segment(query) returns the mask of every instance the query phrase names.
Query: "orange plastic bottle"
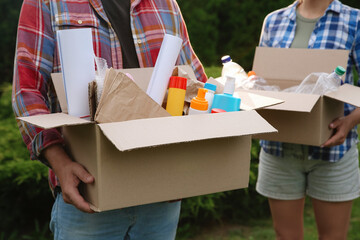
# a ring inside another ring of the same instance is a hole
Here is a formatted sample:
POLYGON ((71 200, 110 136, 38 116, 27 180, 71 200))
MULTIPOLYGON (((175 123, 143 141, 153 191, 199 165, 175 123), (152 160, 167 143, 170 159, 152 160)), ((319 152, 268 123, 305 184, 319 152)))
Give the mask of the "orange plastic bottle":
POLYGON ((187 114, 191 115, 208 113, 208 102, 205 98, 205 93, 206 95, 207 90, 203 88, 199 88, 197 96, 192 99, 190 104, 189 113, 187 114))

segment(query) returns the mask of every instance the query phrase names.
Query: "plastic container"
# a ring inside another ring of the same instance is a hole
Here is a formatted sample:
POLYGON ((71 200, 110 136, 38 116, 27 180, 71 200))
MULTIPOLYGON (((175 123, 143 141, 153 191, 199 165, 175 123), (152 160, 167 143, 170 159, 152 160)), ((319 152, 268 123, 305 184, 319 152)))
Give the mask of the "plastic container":
POLYGON ((230 76, 235 78, 235 88, 237 88, 241 86, 243 81, 246 79, 247 79, 247 75, 243 68, 237 63, 232 61, 231 57, 228 55, 226 55, 221 58, 221 59, 223 66, 221 75, 222 77, 223 82, 227 83, 226 82, 226 76, 230 76))
POLYGON ((344 74, 346 70, 343 67, 339 66, 330 74, 321 74, 316 82, 314 87, 312 89, 311 93, 313 94, 317 94, 322 95, 326 93, 336 91, 343 83, 342 79, 341 78, 344 74))
POLYGON ((216 108, 213 108, 211 111, 211 113, 222 113, 227 112, 225 110, 216 108))
POLYGON ((183 112, 184 103, 186 91, 187 79, 182 77, 172 76, 169 81, 169 88, 167 101, 166 110, 173 116, 181 116, 183 112))
POLYGON ((336 84, 340 85, 339 86, 343 84, 342 76, 345 74, 346 70, 341 66, 337 66, 335 70, 330 74, 328 78, 336 84))
POLYGON ((226 79, 227 79, 224 88, 224 93, 222 94, 215 94, 213 100, 212 109, 221 109, 227 111, 225 112, 239 111, 240 107, 241 99, 233 96, 233 95, 235 88, 235 78, 233 77, 227 76, 226 79))
POLYGON ((194 97, 191 101, 189 110, 188 115, 203 114, 208 113, 208 102, 205 98, 205 93, 206 95, 207 90, 203 88, 200 88, 196 97, 194 97))
POLYGON ((217 86, 213 84, 209 83, 205 83, 204 87, 207 91, 205 95, 205 98, 208 102, 208 112, 210 113, 211 108, 213 100, 216 90, 216 88, 217 86))

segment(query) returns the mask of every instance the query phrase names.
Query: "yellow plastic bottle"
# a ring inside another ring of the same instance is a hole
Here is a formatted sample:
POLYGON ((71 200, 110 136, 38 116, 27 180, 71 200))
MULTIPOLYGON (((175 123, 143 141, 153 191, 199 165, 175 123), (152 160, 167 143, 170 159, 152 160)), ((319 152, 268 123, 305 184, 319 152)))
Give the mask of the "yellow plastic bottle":
POLYGON ((169 89, 167 101, 166 110, 173 116, 181 116, 183 112, 184 103, 186 90, 187 80, 188 79, 181 77, 173 76, 170 78, 169 85, 169 89))

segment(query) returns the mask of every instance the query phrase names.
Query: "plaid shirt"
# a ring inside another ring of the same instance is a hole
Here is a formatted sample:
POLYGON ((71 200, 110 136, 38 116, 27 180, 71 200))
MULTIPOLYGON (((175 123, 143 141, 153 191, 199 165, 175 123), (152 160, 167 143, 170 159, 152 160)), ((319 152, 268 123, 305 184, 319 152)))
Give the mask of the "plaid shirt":
MULTIPOLYGON (((85 27, 92 28, 94 52, 96 56, 106 59, 109 67, 122 68, 122 55, 120 43, 105 13, 100 0, 24 0, 19 20, 13 84, 13 108, 16 116, 26 116, 59 112, 60 108, 49 73, 62 71, 57 50, 56 30, 85 27)), ((186 27, 179 8, 175 0, 131 0, 130 15, 130 20, 133 37, 140 67, 154 67, 165 32, 183 38, 183 44, 177 64, 191 64, 199 81, 206 82, 207 78, 200 62, 190 44, 186 27)), ((63 144, 63 139, 60 132, 56 129, 44 130, 28 124, 18 121, 20 131, 31 155, 31 159, 40 159, 46 164, 46 160, 42 160, 40 154, 43 149, 53 144, 59 143, 63 144)), ((50 183, 52 187, 57 186, 56 177, 50 171, 50 183)))
MULTIPOLYGON (((355 65, 357 72, 360 72, 360 10, 344 5, 337 0, 334 0, 329 6, 323 16, 318 20, 309 40, 308 48, 313 49, 343 49, 350 50, 345 83, 354 84, 352 70, 355 65)), ((260 46, 281 48, 289 48, 295 36, 296 20, 296 7, 299 1, 297 1, 289 6, 271 13, 266 17, 264 23, 260 41, 260 46)), ((356 144, 358 137, 356 127, 349 132, 344 143, 340 145, 329 148, 324 148, 309 146, 309 159, 319 159, 332 162, 340 160, 353 144, 356 144)), ((278 156, 283 156, 282 142, 278 142, 261 140, 260 143, 265 152, 278 156)), ((345 104, 344 114, 345 116, 355 109, 353 105, 345 104)))

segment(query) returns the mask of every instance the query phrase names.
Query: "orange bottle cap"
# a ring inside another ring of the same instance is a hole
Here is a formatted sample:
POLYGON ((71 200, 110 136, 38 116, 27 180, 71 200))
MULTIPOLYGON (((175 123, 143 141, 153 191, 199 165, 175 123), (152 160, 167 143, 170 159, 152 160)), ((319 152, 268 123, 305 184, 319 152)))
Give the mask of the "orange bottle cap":
POLYGON ((173 76, 171 78, 170 76, 169 87, 170 88, 177 88, 186 90, 187 83, 187 79, 183 77, 173 76))
POLYGON ((200 88, 196 97, 195 97, 191 100, 190 107, 197 110, 207 110, 208 108, 208 102, 205 98, 205 95, 208 89, 200 88))
POLYGON ((255 75, 257 74, 253 71, 249 71, 248 73, 248 77, 253 76, 251 75, 255 75))

